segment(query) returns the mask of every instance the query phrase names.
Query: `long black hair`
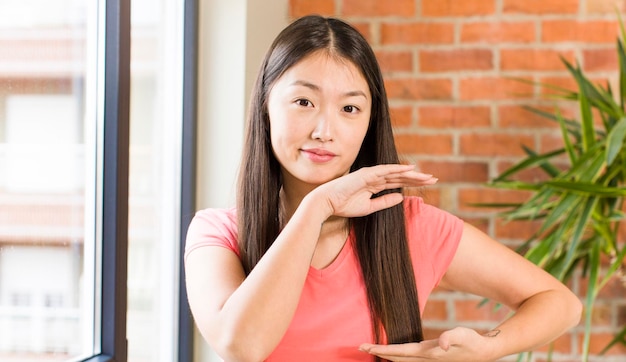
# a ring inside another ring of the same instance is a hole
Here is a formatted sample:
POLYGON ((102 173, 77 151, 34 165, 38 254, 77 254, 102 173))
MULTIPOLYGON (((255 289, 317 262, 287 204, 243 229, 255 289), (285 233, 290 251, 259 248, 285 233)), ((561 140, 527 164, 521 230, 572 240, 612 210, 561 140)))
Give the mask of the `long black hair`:
MULTIPOLYGON (((366 166, 399 163, 399 158, 395 147, 390 119, 388 103, 381 72, 373 51, 363 36, 354 28, 341 20, 313 15, 295 20, 277 36, 267 53, 261 67, 252 95, 246 129, 244 147, 238 183, 238 195, 237 199, 239 244, 244 270, 249 273, 269 248, 280 232, 279 213, 279 191, 282 185, 281 170, 271 148, 267 102, 270 90, 276 80, 287 70, 313 52, 324 50, 332 55, 351 62, 359 69, 368 84, 372 99, 370 123, 359 153, 350 171, 366 166)), ((350 219, 350 225, 354 231, 356 242, 355 247, 366 288, 374 335, 378 342, 382 341, 384 335, 389 343, 417 342, 423 339, 415 279, 407 242, 404 210, 402 204, 362 217, 350 219)))

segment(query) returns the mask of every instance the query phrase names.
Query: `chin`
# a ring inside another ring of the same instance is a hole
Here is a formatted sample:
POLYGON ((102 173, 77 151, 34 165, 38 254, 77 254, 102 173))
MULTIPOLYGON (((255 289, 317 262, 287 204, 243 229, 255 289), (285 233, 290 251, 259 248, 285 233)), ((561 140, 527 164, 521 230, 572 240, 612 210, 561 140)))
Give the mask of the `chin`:
POLYGON ((343 175, 325 175, 315 174, 313 175, 303 175, 303 177, 298 179, 303 182, 311 185, 318 186, 333 180, 343 175))

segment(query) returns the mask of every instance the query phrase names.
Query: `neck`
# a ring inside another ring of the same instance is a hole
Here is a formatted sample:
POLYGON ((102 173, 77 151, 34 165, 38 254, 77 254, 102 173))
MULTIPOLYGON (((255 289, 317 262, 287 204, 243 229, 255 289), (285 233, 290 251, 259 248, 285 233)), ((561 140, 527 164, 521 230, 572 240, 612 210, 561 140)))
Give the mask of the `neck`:
MULTIPOLYGON (((304 198, 315 186, 306 191, 289 189, 283 187, 280 192, 280 206, 281 210, 280 213, 282 221, 281 222, 281 228, 287 223, 304 198)), ((348 219, 343 217, 332 216, 323 223, 321 233, 325 234, 339 231, 344 233, 348 227, 348 219)))

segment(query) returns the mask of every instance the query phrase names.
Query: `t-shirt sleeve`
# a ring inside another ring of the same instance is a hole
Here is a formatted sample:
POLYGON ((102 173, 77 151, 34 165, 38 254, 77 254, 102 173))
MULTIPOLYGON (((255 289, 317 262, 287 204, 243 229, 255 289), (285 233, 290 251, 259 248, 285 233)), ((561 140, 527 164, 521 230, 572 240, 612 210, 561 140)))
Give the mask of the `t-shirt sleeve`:
POLYGON ((234 209, 207 209, 196 212, 189 226, 186 237, 185 250, 185 260, 190 253, 199 248, 210 246, 217 246, 226 248, 232 251, 239 256, 239 250, 237 240, 237 232, 236 213, 234 209))
POLYGON ((450 213, 425 203, 418 197, 406 197, 405 202, 405 210, 407 222, 407 233, 420 302, 421 308, 432 291, 437 286, 446 272, 455 254, 463 232, 463 221, 450 213))

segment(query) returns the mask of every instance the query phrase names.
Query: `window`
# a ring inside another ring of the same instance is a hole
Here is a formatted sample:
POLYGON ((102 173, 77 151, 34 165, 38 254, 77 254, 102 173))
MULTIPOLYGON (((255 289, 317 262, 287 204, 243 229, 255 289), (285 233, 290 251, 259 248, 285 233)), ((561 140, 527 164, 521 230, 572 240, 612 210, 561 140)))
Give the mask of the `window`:
MULTIPOLYGON (((185 65, 185 2, 181 0, 132 0, 131 5, 131 54, 129 211, 128 286, 127 330, 129 361, 178 361, 179 341, 174 338, 177 330, 190 331, 190 325, 179 326, 179 320, 188 316, 185 298, 179 298, 184 290, 180 266, 182 231, 181 216, 194 213, 191 209, 180 213, 184 206, 181 197, 183 164, 186 168, 195 164, 188 135, 183 143, 184 124, 183 113, 195 109, 193 103, 184 104, 184 69, 192 75, 193 65, 185 65), (183 156, 183 146, 189 149, 183 156), (179 318, 179 306, 184 314, 179 318)), ((189 77, 190 85, 195 88, 195 77, 189 77)), ((191 195, 192 187, 185 186, 185 191, 191 195)), ((190 339, 179 340, 186 345, 190 339)), ((193 11, 187 16, 196 16, 193 11)))
POLYGON ((181 248, 184 232, 194 209, 195 150, 196 1, 140 0, 29 0, 0 3, 0 102, 0 361, 66 361, 70 360, 191 361, 192 325, 182 284, 181 248))
POLYGON ((94 27, 98 20, 98 9, 85 1, 32 1, 2 2, 0 8, 0 168, 0 361, 34 360, 52 357, 56 360, 94 354, 95 319, 94 312, 95 281, 93 277, 95 250, 93 246, 95 233, 88 220, 94 220, 96 209, 87 205, 94 195, 96 143, 92 126, 96 122, 88 122, 92 107, 87 100, 93 95, 87 85, 97 65, 88 50, 95 46, 94 27))

